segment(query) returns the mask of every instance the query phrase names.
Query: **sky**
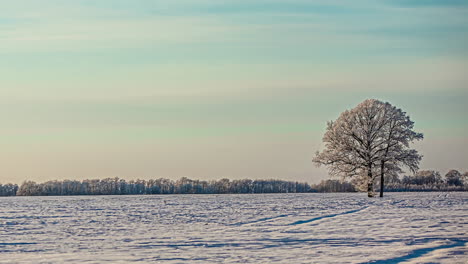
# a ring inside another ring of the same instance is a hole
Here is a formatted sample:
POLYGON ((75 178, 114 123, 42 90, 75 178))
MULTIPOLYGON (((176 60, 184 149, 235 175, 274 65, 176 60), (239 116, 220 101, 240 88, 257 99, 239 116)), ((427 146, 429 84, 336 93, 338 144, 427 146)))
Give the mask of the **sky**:
POLYGON ((118 177, 128 179, 177 178, 210 179, 273 178, 314 183, 328 177, 326 168, 317 168, 310 162, 316 151, 323 148, 322 139, 327 121, 335 120, 341 112, 370 97, 387 101, 407 112, 415 123, 415 130, 424 133, 425 139, 413 146, 424 155, 420 168, 437 170, 444 174, 452 168, 468 172, 468 0, 362 0, 350 1, 328 0, 309 1, 303 0, 237 0, 233 1, 205 0, 152 1, 146 0, 17 0, 0 2, 0 183, 13 182, 118 177))

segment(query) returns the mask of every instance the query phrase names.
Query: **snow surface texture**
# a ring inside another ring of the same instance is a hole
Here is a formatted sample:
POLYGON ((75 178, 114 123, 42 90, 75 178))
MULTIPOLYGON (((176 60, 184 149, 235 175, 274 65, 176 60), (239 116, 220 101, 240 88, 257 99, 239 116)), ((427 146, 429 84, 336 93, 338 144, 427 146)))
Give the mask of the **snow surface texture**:
POLYGON ((0 197, 0 263, 125 263, 138 261, 156 263, 468 263, 468 193, 389 193, 382 199, 376 198, 370 199, 364 194, 307 194, 195 195, 112 196, 36 197, 0 197))

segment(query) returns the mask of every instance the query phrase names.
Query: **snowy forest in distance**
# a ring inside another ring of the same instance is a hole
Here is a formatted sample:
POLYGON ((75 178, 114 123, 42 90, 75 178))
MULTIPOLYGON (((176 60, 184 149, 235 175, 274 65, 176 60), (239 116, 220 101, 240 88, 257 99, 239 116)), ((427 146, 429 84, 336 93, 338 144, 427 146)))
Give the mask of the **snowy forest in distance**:
MULTIPOLYGON (((37 196, 60 195, 124 195, 147 194, 229 194, 252 193, 296 193, 319 192, 350 192, 365 191, 358 178, 348 181, 343 181, 330 179, 324 180, 317 184, 310 184, 303 182, 276 180, 252 180, 248 179, 238 180, 225 179, 208 181, 198 180, 192 180, 184 177, 176 181, 162 178, 154 180, 133 180, 127 181, 123 179, 113 178, 86 180, 81 181, 73 180, 58 180, 41 183, 26 181, 19 186, 15 184, 0 184, 0 196, 37 196)), ((430 170, 422 170, 413 175, 408 175, 401 178, 397 176, 390 176, 385 179, 386 183, 385 191, 468 191, 468 171, 462 174, 457 170, 451 170, 442 177, 439 172, 430 170)), ((378 192, 378 177, 376 177, 376 184, 378 192)))

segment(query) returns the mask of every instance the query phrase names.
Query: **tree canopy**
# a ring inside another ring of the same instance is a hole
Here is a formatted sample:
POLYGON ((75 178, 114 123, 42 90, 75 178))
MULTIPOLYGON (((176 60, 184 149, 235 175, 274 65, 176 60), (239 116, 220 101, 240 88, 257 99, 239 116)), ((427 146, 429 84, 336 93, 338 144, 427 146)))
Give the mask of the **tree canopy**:
POLYGON ((406 113, 387 102, 383 102, 375 99, 367 99, 352 109, 344 111, 337 120, 328 122, 326 131, 323 140, 326 148, 321 152, 317 152, 312 162, 319 166, 323 165, 328 167, 331 176, 352 177, 359 177, 366 181, 369 198, 373 196, 373 185, 374 179, 380 172, 381 180, 381 197, 383 194, 384 174, 397 174, 403 171, 404 166, 415 173, 419 167, 419 163, 422 157, 416 150, 410 148, 410 143, 423 139, 423 134, 413 131, 414 123, 406 113))

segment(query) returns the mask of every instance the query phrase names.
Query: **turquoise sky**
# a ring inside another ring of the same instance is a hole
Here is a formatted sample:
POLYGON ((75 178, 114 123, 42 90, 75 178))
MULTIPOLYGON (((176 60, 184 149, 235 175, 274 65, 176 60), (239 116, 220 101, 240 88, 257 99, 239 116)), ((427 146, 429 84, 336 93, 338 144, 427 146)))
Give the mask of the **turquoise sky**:
POLYGON ((278 178, 314 182, 327 177, 326 169, 316 169, 311 162, 314 152, 320 148, 326 122, 337 118, 340 113, 367 98, 386 100, 408 112, 416 124, 416 129, 425 134, 425 141, 414 146, 424 154, 422 168, 439 170, 443 173, 452 168, 468 171, 468 1, 455 0, 319 1, 292 0, 284 1, 239 0, 235 1, 203 0, 159 1, 133 0, 17 0, 0 3, 0 181, 19 183, 27 179, 35 180, 100 178, 117 176, 129 179, 163 177, 175 179, 183 176, 200 179, 237 178, 278 178))

